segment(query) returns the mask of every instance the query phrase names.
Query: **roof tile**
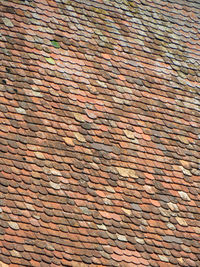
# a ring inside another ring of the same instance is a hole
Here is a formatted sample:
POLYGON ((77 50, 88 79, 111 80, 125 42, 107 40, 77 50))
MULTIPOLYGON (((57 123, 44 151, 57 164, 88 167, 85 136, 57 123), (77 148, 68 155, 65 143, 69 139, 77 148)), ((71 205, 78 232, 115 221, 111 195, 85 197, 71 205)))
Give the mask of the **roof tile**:
POLYGON ((199 175, 199 51, 198 20, 199 4, 198 0, 184 1, 167 0, 163 1, 98 1, 40 1, 3 1, 0 8, 3 15, 1 19, 0 57, 2 64, 0 71, 0 116, 2 124, 0 138, 0 220, 1 246, 0 265, 11 266, 134 266, 199 266, 199 175))

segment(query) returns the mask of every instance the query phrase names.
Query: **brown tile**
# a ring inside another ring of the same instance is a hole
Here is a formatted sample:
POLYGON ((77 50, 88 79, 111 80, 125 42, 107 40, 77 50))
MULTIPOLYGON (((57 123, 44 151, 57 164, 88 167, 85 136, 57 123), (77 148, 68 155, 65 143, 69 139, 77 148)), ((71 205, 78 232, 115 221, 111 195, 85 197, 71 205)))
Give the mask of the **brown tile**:
POLYGON ((0 115, 2 124, 0 136, 0 187, 1 213, 0 224, 2 253, 0 261, 11 266, 98 266, 131 266, 136 263, 140 266, 198 266, 198 239, 199 231, 196 226, 198 219, 198 168, 199 154, 198 131, 199 127, 198 100, 199 75, 198 68, 199 51, 197 30, 199 26, 197 16, 199 8, 195 0, 193 2, 173 4, 168 1, 164 4, 153 1, 146 3, 146 8, 140 3, 123 3, 110 5, 99 1, 81 4, 76 1, 59 5, 54 1, 22 3, 15 3, 14 9, 4 0, 1 7, 4 15, 2 19, 1 57, 2 65, 0 69, 0 115), (52 58, 56 64, 48 64, 45 58, 52 58), (34 14, 30 25, 30 16, 34 14))

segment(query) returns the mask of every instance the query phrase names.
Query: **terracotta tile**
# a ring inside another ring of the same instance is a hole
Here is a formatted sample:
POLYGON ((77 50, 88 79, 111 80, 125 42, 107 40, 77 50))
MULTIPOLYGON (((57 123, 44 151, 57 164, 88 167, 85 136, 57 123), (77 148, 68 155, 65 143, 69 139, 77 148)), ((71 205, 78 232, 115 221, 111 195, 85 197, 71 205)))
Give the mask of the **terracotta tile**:
POLYGON ((197 30, 199 26, 197 15, 199 7, 196 0, 192 3, 157 3, 153 1, 146 2, 146 9, 139 0, 134 3, 108 3, 96 0, 92 3, 80 3, 76 1, 59 5, 54 1, 37 1, 27 4, 14 2, 12 8, 5 0, 1 6, 3 13, 1 46, 3 51, 0 55, 2 63, 0 70, 0 115, 2 124, 0 138, 0 166, 1 230, 0 246, 5 254, 0 255, 0 261, 11 266, 94 266, 169 266, 180 265, 197 266, 199 230, 197 226, 198 214, 198 177, 199 145, 198 141, 199 117, 198 89, 199 85, 198 70, 199 50, 197 30), (30 14, 34 14, 30 25, 30 14))

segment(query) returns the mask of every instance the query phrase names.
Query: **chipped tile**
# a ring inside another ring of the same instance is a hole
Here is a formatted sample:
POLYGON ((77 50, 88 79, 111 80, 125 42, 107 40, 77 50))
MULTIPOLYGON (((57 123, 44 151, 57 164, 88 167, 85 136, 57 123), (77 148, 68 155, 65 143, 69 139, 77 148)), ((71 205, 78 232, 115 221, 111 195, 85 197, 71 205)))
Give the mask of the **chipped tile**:
POLYGON ((170 210, 175 211, 179 211, 179 209, 177 205, 173 203, 169 202, 168 205, 170 209, 170 210))
POLYGON ((9 226, 13 229, 15 230, 19 230, 20 229, 18 224, 14 222, 8 222, 9 226))
POLYGON ((73 140, 72 139, 68 137, 65 137, 63 138, 66 144, 70 146, 74 146, 73 140))
POLYGON ((125 236, 117 234, 118 240, 125 242, 127 241, 127 238, 125 236))
POLYGON ((137 177, 134 170, 132 169, 127 168, 117 167, 117 170, 121 176, 126 177, 130 177, 137 178, 137 177))
POLYGON ((127 137, 127 138, 134 139, 135 139, 135 137, 134 132, 128 130, 124 130, 124 132, 127 137))
POLYGON ((7 27, 14 27, 14 26, 11 20, 5 17, 6 18, 2 18, 2 19, 4 23, 7 27))
POLYGON ((182 218, 178 217, 176 217, 176 219, 179 224, 183 226, 187 226, 188 225, 186 221, 182 218))
POLYGON ((16 108, 17 113, 24 114, 26 114, 26 111, 22 108, 16 108))
POLYGON ((82 142, 86 142, 86 141, 85 137, 81 134, 77 132, 73 134, 75 135, 75 136, 78 141, 82 142))
POLYGON ((43 154, 44 153, 38 152, 34 152, 34 154, 35 154, 37 158, 41 159, 45 159, 45 158, 43 154))
POLYGON ((101 230, 107 230, 107 227, 103 224, 101 225, 97 225, 97 227, 101 230))
POLYGON ((183 200, 190 201, 191 200, 187 193, 182 191, 180 191, 178 192, 180 196, 183 200))
POLYGON ((169 260, 166 256, 162 255, 158 255, 161 261, 168 262, 169 262, 169 260))
POLYGON ((77 121, 84 122, 85 121, 83 117, 80 113, 74 113, 74 116, 77 121))
POLYGON ((132 210, 122 208, 123 211, 129 216, 130 216, 132 212, 130 211, 132 210))
POLYGON ((55 189, 58 190, 60 189, 60 185, 51 181, 50 182, 50 186, 55 189))
POLYGON ((135 237, 136 242, 141 244, 144 245, 144 243, 145 243, 143 239, 135 237))

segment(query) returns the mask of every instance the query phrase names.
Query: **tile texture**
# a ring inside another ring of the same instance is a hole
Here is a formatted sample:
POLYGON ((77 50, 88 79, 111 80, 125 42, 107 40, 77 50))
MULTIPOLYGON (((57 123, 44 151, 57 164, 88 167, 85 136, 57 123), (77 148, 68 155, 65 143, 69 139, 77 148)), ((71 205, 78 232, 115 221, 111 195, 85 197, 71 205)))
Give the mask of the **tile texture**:
POLYGON ((76 267, 99 266, 113 266, 117 267, 136 266, 170 267, 177 266, 200 266, 200 199, 199 194, 200 166, 200 0, 86 0, 32 0, 21 1, 17 0, 0 0, 0 7, 0 145, 0 266, 72 266, 76 267))

